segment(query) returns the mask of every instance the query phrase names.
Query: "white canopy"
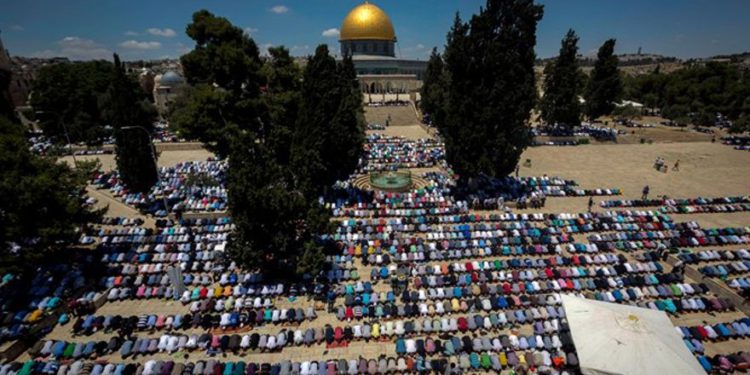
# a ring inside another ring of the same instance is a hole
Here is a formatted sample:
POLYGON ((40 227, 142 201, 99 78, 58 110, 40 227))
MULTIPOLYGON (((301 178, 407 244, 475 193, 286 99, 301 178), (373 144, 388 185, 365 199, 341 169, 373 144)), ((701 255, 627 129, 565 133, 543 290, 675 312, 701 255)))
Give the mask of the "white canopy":
POLYGON ((685 345, 665 312, 619 304, 595 301, 568 295, 562 295, 562 300, 579 361, 582 373, 586 375, 647 375, 651 374, 658 375, 676 374, 685 375, 705 375, 705 371, 685 345))

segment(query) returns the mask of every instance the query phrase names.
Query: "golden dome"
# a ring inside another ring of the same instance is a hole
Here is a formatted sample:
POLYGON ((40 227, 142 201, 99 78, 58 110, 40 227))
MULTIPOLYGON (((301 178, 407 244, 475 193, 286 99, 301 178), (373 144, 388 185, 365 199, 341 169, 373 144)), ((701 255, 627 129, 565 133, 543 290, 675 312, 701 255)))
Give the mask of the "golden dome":
POLYGON ((372 4, 366 2, 356 7, 347 15, 342 24, 340 38, 342 40, 378 40, 395 41, 396 39, 393 26, 387 14, 380 8, 372 4))

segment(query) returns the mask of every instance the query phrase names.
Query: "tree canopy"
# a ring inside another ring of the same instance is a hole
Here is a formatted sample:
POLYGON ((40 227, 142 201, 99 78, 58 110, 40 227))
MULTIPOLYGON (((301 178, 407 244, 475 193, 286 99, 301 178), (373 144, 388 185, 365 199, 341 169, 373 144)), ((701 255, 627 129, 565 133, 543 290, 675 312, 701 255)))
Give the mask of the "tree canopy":
POLYGON ((623 93, 623 88, 618 68, 618 58, 614 53, 615 39, 609 39, 603 43, 598 52, 597 56, 597 60, 592 71, 586 90, 585 98, 586 102, 586 112, 590 119, 595 119, 601 116, 611 114, 615 106, 615 104, 621 97, 623 93))
POLYGON ((647 107, 660 108, 663 116, 678 121, 695 122, 701 125, 713 125, 716 121, 718 112, 730 120, 736 121, 750 114, 750 70, 735 64, 716 62, 710 62, 706 64, 696 64, 668 73, 656 71, 626 79, 626 92, 629 98, 644 103, 647 107))
POLYGON ((81 192, 86 185, 88 168, 81 166, 75 171, 63 163, 57 163, 54 159, 37 156, 31 153, 24 135, 22 126, 0 115, 0 268, 26 269, 43 260, 46 254, 64 247, 76 240, 83 225, 95 219, 102 212, 93 211, 86 207, 81 192))
POLYGON ((229 240, 228 253, 242 266, 262 269, 275 276, 316 275, 323 265, 326 243, 319 237, 331 229, 328 212, 318 202, 318 196, 337 180, 348 177, 357 165, 364 141, 361 96, 351 58, 338 63, 322 45, 302 72, 284 47, 269 48, 269 58, 262 64, 257 49, 251 38, 224 18, 215 16, 204 10, 195 13, 186 33, 196 42, 195 49, 182 57, 186 78, 194 86, 175 104, 171 119, 184 137, 199 139, 221 157, 228 157, 229 210, 236 228, 229 240))
POLYGON ((64 63, 45 66, 40 69, 37 77, 34 81, 30 104, 36 111, 43 112, 38 116, 41 128, 48 137, 65 143, 65 137, 63 125, 67 128, 68 133, 72 142, 81 142, 94 143, 109 133, 103 128, 106 124, 102 113, 101 98, 106 92, 115 73, 113 64, 105 61, 90 61, 92 62, 64 63))
POLYGON ((176 101, 170 117, 171 123, 186 138, 199 140, 220 157, 229 156, 232 139, 239 131, 263 132, 262 123, 268 123, 268 112, 260 95, 262 79, 260 71, 262 65, 256 44, 242 29, 233 25, 225 18, 216 16, 204 9, 193 14, 192 22, 187 26, 186 33, 195 43, 194 49, 181 57, 181 62, 187 82, 193 86, 184 93, 183 97, 176 101))
POLYGON ((464 23, 457 14, 448 36, 444 56, 447 82, 446 119, 438 119, 436 125, 444 137, 447 159, 460 176, 470 178, 485 174, 491 176, 504 176, 513 171, 523 151, 532 141, 527 123, 536 99, 534 69, 537 22, 542 18, 543 7, 530 0, 488 0, 485 7, 468 22, 464 23))
POLYGON ((577 56, 578 50, 577 45, 579 38, 571 28, 562 41, 559 56, 545 67, 544 94, 540 102, 541 116, 548 124, 558 124, 568 126, 580 126, 581 108, 579 97, 582 91, 581 71, 578 66, 577 56))

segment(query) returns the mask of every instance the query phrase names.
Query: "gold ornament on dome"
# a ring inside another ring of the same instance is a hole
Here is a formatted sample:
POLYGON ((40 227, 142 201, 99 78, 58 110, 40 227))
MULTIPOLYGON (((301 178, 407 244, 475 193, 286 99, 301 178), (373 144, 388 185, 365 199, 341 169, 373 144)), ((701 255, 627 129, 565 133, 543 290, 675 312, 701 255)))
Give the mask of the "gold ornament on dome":
POLYGON ((344 19, 341 29, 340 40, 375 40, 396 41, 395 31, 391 22, 387 14, 380 8, 368 2, 366 2, 354 8, 344 19))

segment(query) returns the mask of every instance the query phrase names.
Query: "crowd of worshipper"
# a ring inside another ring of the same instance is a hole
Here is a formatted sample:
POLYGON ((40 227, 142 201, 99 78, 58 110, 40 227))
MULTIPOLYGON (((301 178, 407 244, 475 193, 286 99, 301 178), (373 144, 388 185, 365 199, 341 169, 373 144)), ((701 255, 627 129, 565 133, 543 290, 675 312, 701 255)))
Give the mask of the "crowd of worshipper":
POLYGON ((386 129, 386 126, 382 124, 372 123, 368 123, 366 126, 366 130, 376 131, 375 130, 381 131, 386 129))
MULTIPOLYGON (((321 237, 336 242, 339 252, 327 255, 325 270, 302 283, 272 281, 256 270, 242 270, 223 254, 234 223, 228 218, 159 218, 152 229, 137 220, 107 216, 82 233, 80 243, 88 244, 99 273, 78 295, 56 293, 81 283, 76 271, 65 270, 68 281, 49 283, 48 273, 38 277, 41 289, 19 310, 2 310, 13 325, 29 317, 29 305, 48 313, 62 303, 74 308, 59 317, 57 325, 73 334, 68 340, 42 338, 28 351, 33 360, 0 365, 0 374, 176 375, 453 373, 514 371, 518 374, 574 374, 580 371, 560 294, 573 294, 596 300, 649 308, 677 316, 736 311, 733 301, 715 294, 702 280, 686 280, 683 269, 663 265, 667 249, 694 248, 675 254, 685 264, 698 265, 707 277, 725 278, 728 285, 740 290, 747 285, 748 250, 720 250, 724 246, 750 243, 750 228, 703 228, 698 222, 676 222, 668 215, 689 207, 694 212, 735 212, 748 203, 745 197, 662 199, 652 204, 612 203, 610 212, 552 213, 475 212, 470 209, 499 207, 506 193, 510 200, 532 192, 546 198, 619 195, 619 189, 582 189, 573 181, 547 176, 488 180, 482 197, 462 194, 449 173, 431 172, 421 176, 429 182, 426 187, 402 193, 361 191, 344 181, 321 199, 337 219, 336 230, 321 237), (129 315, 98 313, 92 301, 148 301, 176 301, 182 312, 139 311, 129 315), (319 359, 264 361, 261 353, 284 353, 295 347, 325 347, 331 354, 319 359), (381 356, 337 359, 336 350, 355 342, 366 342, 381 348, 381 356), (249 356, 252 362, 230 361, 228 355, 249 356), (328 313, 333 320, 318 317, 328 313)), ((143 200, 155 205, 165 193, 173 206, 194 198, 193 193, 221 198, 226 163, 210 161, 181 164, 161 170, 162 182, 143 200), (197 188, 187 181, 215 181, 217 190, 197 188)), ((708 341, 748 340, 748 319, 739 319, 677 329, 706 372, 742 370, 748 366, 747 351, 706 355, 705 346, 708 341)), ((131 205, 141 201, 126 192, 114 174, 100 174, 93 180, 131 205)), ((382 147, 381 151, 411 152, 418 149, 411 140, 409 146, 382 147)), ((396 144, 392 138, 371 137, 368 151, 380 147, 377 142, 396 144)), ((403 160, 425 160, 426 143, 419 156, 403 160)), ((376 167, 380 157, 368 161, 366 167, 376 167)))
POLYGON ((145 213, 164 218, 168 212, 210 212, 225 211, 227 207, 227 191, 225 186, 227 162, 208 159, 208 161, 183 162, 171 167, 160 167, 159 172, 159 179, 154 187, 146 194, 130 192, 121 180, 117 171, 105 172, 98 172, 92 179, 91 184, 100 189, 107 189, 117 198, 145 213), (164 199, 169 206, 165 207, 164 199))
POLYGON ((412 103, 411 102, 407 100, 389 100, 385 101, 378 101, 370 102, 366 103, 367 106, 372 107, 377 107, 398 106, 408 106, 412 103))
POLYGON ((425 168, 443 165, 444 161, 444 148, 442 142, 432 139, 422 139, 412 140, 404 138, 379 134, 369 134, 364 149, 364 154, 359 163, 358 172, 363 173, 372 171, 395 170, 406 168, 425 168))
POLYGON ((723 144, 731 146, 736 150, 746 150, 744 151, 750 150, 750 136, 742 136, 733 135, 727 136, 722 138, 721 140, 723 144))
MULTIPOLYGON (((35 269, 33 278, 26 280, 18 277, 11 273, 5 274, 0 282, 0 343, 16 339, 29 332, 32 327, 53 313, 57 308, 66 303, 66 299, 71 297, 72 292, 80 289, 84 286, 85 280, 82 270, 78 265, 59 264, 52 266, 46 266, 35 269)), ((89 300, 94 296, 82 296, 79 301, 89 300)))
POLYGON ((677 199, 666 197, 651 199, 617 200, 607 200, 601 201, 600 205, 605 208, 622 208, 645 207, 662 207, 666 213, 706 213, 747 211, 747 206, 750 202, 750 197, 744 196, 729 196, 725 197, 718 197, 712 198, 702 197, 677 199))
POLYGON ((611 196, 621 194, 620 189, 581 189, 575 181, 545 175, 540 177, 515 177, 509 176, 502 178, 492 178, 485 176, 479 177, 476 188, 460 187, 454 190, 458 196, 466 200, 471 208, 475 210, 503 210, 508 202, 515 202, 516 208, 521 209, 533 208, 537 209, 545 206, 547 197, 611 196))

